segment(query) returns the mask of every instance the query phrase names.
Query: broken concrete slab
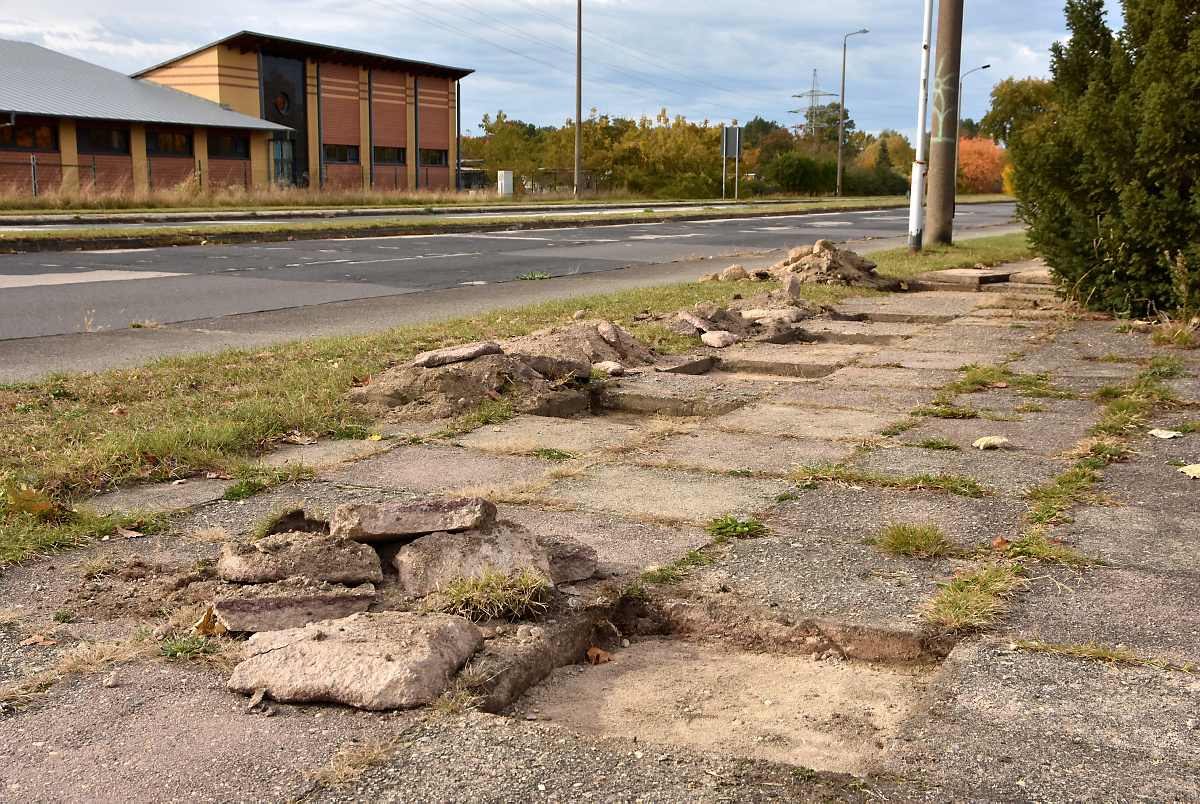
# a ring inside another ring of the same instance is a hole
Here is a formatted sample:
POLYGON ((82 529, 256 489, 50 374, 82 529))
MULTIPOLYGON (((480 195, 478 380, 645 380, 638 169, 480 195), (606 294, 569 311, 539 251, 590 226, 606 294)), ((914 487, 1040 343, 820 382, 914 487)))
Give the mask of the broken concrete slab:
POLYGON ((469 361, 482 356, 503 354, 504 350, 497 342, 487 341, 428 351, 418 354, 411 362, 411 366, 419 368, 430 368, 460 362, 469 361))
POLYGON ((520 526, 510 522, 495 522, 477 530, 455 533, 433 533, 415 540, 400 549, 393 560, 393 566, 398 570, 400 587, 409 596, 423 598, 453 580, 476 577, 492 570, 507 575, 529 573, 549 580, 551 576, 547 551, 539 546, 536 536, 520 526))
POLYGON ((368 545, 327 535, 312 533, 285 533, 268 536, 250 543, 230 542, 223 545, 217 567, 218 575, 222 580, 239 583, 268 583, 298 576, 331 583, 356 584, 382 582, 382 569, 378 555, 368 545))
POLYGON ((495 505, 480 497, 386 504, 350 503, 339 506, 334 512, 330 530, 334 537, 372 544, 403 540, 410 537, 442 531, 450 532, 477 529, 495 521, 497 510, 495 505))
POLYGON ((376 598, 375 585, 368 583, 351 588, 341 584, 332 584, 301 577, 294 577, 272 583, 219 587, 214 591, 213 610, 218 619, 229 631, 246 632, 274 631, 302 627, 311 622, 344 618, 354 613, 367 610, 376 598))
POLYGON ((556 585, 568 584, 589 579, 596 574, 598 567, 598 554, 595 548, 571 537, 555 535, 538 537, 537 544, 546 551, 551 581, 556 585))
POLYGON ((997 364, 998 360, 998 352, 964 352, 926 351, 907 347, 911 346, 911 341, 903 346, 881 350, 870 357, 870 364, 875 365, 896 365, 903 368, 959 371, 965 366, 973 364, 984 366, 997 364))
POLYGON ((914 277, 915 282, 968 286, 976 286, 1009 281, 1012 271, 1001 268, 956 268, 921 273, 914 277))
POLYGON ((906 294, 886 297, 858 298, 847 299, 838 306, 843 314, 864 314, 872 321, 884 323, 926 323, 939 324, 946 323, 958 317, 972 313, 980 301, 979 294, 968 292, 943 292, 926 294, 906 294))
POLYGON ((936 369, 914 369, 897 366, 880 366, 876 367, 850 366, 838 370, 823 380, 825 383, 892 388, 941 389, 958 379, 960 373, 956 370, 936 369))
POLYGON ((302 628, 255 634, 245 645, 247 659, 236 667, 227 685, 231 691, 247 695, 262 689, 270 699, 283 702, 331 701, 373 711, 417 707, 434 701, 448 686, 453 675, 484 645, 479 629, 464 618, 449 615, 383 612, 354 614, 346 618, 312 623, 302 628))
POLYGON ((889 345, 901 342, 928 330, 928 325, 918 324, 886 323, 815 319, 806 322, 798 334, 798 339, 804 341, 817 341, 833 343, 876 345, 889 345))
POLYGON ((984 436, 1001 436, 1009 439, 1013 448, 1035 455, 1052 458, 1071 450, 1085 437, 1092 422, 1076 416, 1048 412, 1026 414, 1023 421, 993 421, 981 418, 971 419, 949 419, 929 416, 917 427, 903 434, 906 441, 917 443, 927 439, 944 439, 965 446, 984 436))
POLYGON ((907 388, 867 385, 857 385, 835 381, 836 374, 820 380, 809 382, 782 383, 774 388, 769 400, 786 404, 814 408, 840 408, 892 414, 903 414, 926 406, 935 399, 939 392, 935 389, 907 388))
POLYGON ((605 387, 595 395, 596 407, 606 410, 677 417, 703 416, 709 417, 723 414, 742 406, 761 393, 761 387, 756 383, 740 380, 722 372, 712 372, 702 375, 679 374, 663 372, 623 379, 619 384, 605 387))
POLYGON ((386 451, 394 446, 394 442, 379 440, 344 440, 322 439, 308 445, 288 445, 278 446, 258 458, 257 465, 273 468, 285 468, 299 466, 304 466, 319 472, 327 471, 366 457, 386 451))
POLYGON ((777 344, 763 343, 724 352, 717 357, 719 366, 722 371, 733 373, 809 378, 817 378, 826 376, 856 359, 873 351, 869 346, 848 344, 777 344))
POLYGON ((716 419, 711 423, 714 428, 728 432, 747 432, 786 437, 858 442, 869 438, 896 423, 898 415, 829 408, 817 409, 770 403, 755 403, 716 419))

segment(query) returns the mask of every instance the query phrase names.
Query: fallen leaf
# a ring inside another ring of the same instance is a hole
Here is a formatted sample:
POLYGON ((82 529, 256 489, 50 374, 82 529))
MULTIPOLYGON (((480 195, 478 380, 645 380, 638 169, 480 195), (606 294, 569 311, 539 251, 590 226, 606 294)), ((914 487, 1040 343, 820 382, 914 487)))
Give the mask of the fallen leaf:
POLYGON ((214 472, 209 472, 206 476, 207 479, 233 480, 232 476, 226 474, 214 472))
POLYGON ((981 450, 993 450, 1002 449, 1011 443, 1007 438, 999 436, 982 437, 975 441, 972 446, 981 450))
POLYGON ((1011 547, 1013 543, 1003 536, 998 536, 991 543, 993 548, 997 550, 1006 550, 1011 547))
POLYGON ((1000 383, 996 383, 993 387, 998 388, 1006 388, 1008 387, 1008 383, 1004 382, 998 382, 1000 383))
POLYGON ((130 530, 117 525, 115 534, 123 538, 141 538, 144 534, 135 530, 130 530))
POLYGON ((109 414, 124 417, 126 414, 126 410, 119 405, 115 405, 110 409, 108 411, 109 414))
POLYGON ((1183 433, 1179 431, 1160 429, 1153 429, 1149 431, 1149 435, 1162 439, 1169 439, 1182 437, 1183 433))
POLYGON ((352 377, 351 382, 352 387, 365 387, 369 385, 371 381, 371 375, 369 374, 362 377, 352 377))
POLYGON ((588 648, 587 655, 590 664, 597 665, 609 662, 614 658, 612 654, 596 647, 588 648))
POLYGON ((189 480, 185 479, 178 479, 174 481, 173 480, 172 485, 178 486, 187 484, 189 480))
POLYGON ((54 502, 38 490, 20 487, 10 482, 6 488, 10 506, 15 509, 33 515, 39 515, 51 511, 55 506, 54 502))
POLYGON ((40 645, 42 646, 58 644, 58 640, 53 639, 40 634, 36 634, 18 643, 22 646, 31 645, 40 645))
POLYGON ((310 445, 316 443, 318 438, 302 434, 297 431, 294 431, 282 437, 281 442, 302 445, 310 445))
POLYGON ((208 636, 218 636, 226 633, 228 629, 216 618, 213 606, 209 606, 205 612, 201 617, 190 629, 189 636, 195 636, 199 635, 208 636))
POLYGON ((1200 464, 1192 464, 1194 465, 1185 466, 1179 469, 1178 471, 1192 478, 1200 479, 1200 464))
POLYGON ((381 441, 383 437, 378 434, 371 434, 366 440, 373 441, 381 441))
POLYGON ((500 394, 493 390, 489 389, 488 388, 487 392, 489 396, 495 400, 500 400, 501 397, 500 394))

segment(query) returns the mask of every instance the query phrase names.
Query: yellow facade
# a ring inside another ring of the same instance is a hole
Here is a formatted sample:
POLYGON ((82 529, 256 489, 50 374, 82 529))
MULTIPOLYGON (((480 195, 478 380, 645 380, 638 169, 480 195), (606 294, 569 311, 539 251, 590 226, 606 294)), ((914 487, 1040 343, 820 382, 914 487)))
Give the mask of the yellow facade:
POLYGON ((77 139, 76 123, 74 119, 66 118, 59 120, 59 143, 61 159, 64 165, 63 172, 63 192, 73 192, 80 189, 79 172, 79 159, 77 139))
POLYGON ((208 146, 207 127, 196 127, 194 131, 194 138, 193 143, 195 156, 197 163, 197 180, 200 188, 207 186, 209 173, 208 158, 208 146))
POLYGON ((130 151, 132 159, 133 185, 135 192, 145 193, 150 191, 149 171, 147 152, 145 123, 133 122, 131 126, 130 135, 130 151))
POLYGON ((257 118, 261 116, 261 106, 257 54, 246 53, 221 45, 217 45, 144 74, 143 78, 228 106, 231 110, 257 118))
POLYGON ((308 142, 309 186, 316 187, 321 186, 321 142, 319 104, 317 91, 318 81, 318 65, 311 60, 306 60, 306 79, 307 87, 306 94, 308 133, 308 142))
POLYGON ((271 182, 270 167, 271 132, 255 131, 251 133, 250 153, 251 157, 251 183, 253 187, 265 187, 271 182))

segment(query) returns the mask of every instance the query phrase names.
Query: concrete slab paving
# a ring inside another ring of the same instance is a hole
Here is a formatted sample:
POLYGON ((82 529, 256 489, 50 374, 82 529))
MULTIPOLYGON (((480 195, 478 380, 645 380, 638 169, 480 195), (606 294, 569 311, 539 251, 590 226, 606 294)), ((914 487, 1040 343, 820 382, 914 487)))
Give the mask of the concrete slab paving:
POLYGON ((1087 431, 1094 421, 1083 420, 1078 417, 1047 412, 1027 414, 1022 421, 996 421, 984 419, 949 419, 927 416, 919 426, 906 432, 904 438, 916 444, 926 439, 946 439, 967 447, 982 437, 999 436, 1009 438, 1011 449, 1045 457, 1055 457, 1072 449, 1087 436, 1087 431))
POLYGON ((872 352, 878 347, 862 344, 826 343, 807 344, 803 343, 787 344, 755 344, 734 346, 720 351, 717 356, 719 367, 726 372, 742 374, 810 378, 823 377, 863 356, 872 352))
MULTIPOLYGON (((853 466, 864 471, 896 477, 906 477, 921 474, 944 474, 965 476, 1004 495, 1020 495, 1033 488, 1050 484, 1054 477, 1070 468, 1073 462, 1001 450, 980 451, 972 448, 966 442, 960 450, 928 449, 917 447, 884 447, 871 450, 852 461, 853 466)), ((900 435, 896 440, 904 438, 907 434, 900 435)))
POLYGON ((777 436, 748 433, 742 434, 696 430, 649 443, 622 459, 626 462, 646 466, 695 468, 710 472, 745 471, 782 477, 792 470, 806 464, 843 461, 853 454, 855 448, 850 444, 811 438, 781 438, 777 436))
POLYGON ((680 417, 691 416, 711 417, 721 415, 744 405, 762 395, 764 390, 759 383, 722 372, 710 372, 700 376, 669 373, 647 373, 623 379, 619 383, 605 387, 595 395, 596 406, 602 410, 612 410, 630 413, 680 417))
POLYGON ((153 513, 181 510, 221 499, 233 481, 226 480, 190 479, 182 481, 129 486, 92 498, 83 506, 101 514, 111 513, 126 514, 142 511, 153 513))
POLYGON ((743 516, 748 512, 764 510, 773 504, 775 496, 788 489, 789 485, 781 481, 727 476, 684 470, 660 470, 624 465, 600 465, 588 469, 582 476, 557 481, 541 493, 545 497, 568 502, 588 511, 616 514, 632 519, 701 523, 728 514, 743 516))
POLYGON ((814 408, 840 408, 901 414, 926 406, 938 395, 938 391, 933 389, 899 388, 882 386, 854 385, 830 380, 782 384, 774 388, 768 401, 814 408))
POLYGON ((956 368, 952 370, 940 369, 914 369, 895 366, 877 367, 865 367, 860 365, 840 369, 825 380, 828 384, 843 383, 848 385, 873 386, 896 388, 941 389, 958 379, 960 373, 956 368))
POLYGON ((711 426, 722 431, 758 433, 782 437, 809 438, 855 442, 869 438, 896 423, 903 415, 828 408, 816 409, 769 403, 755 403, 713 420, 711 426))
POLYGON ((556 461, 525 457, 507 457, 488 455, 460 447, 433 445, 406 445, 327 474, 324 478, 335 483, 418 493, 437 494, 522 486, 542 481, 546 473, 559 465, 556 461))
POLYGON ((875 321, 885 323, 923 323, 927 321, 934 323, 945 323, 949 320, 968 314, 975 310, 980 301, 978 294, 967 292, 939 292, 919 294, 898 294, 887 297, 856 298, 848 299, 839 306, 840 311, 849 314, 865 314, 875 321))
POLYGON ((877 351, 870 359, 869 366, 894 365, 904 368, 942 370, 958 372, 965 366, 974 364, 983 366, 997 364, 1001 352, 983 351, 946 352, 941 350, 927 351, 911 348, 894 347, 877 351))
POLYGON ((365 458, 386 451, 394 446, 392 441, 347 440, 321 439, 312 444, 302 445, 285 444, 277 447, 260 457, 257 463, 261 466, 280 469, 297 466, 304 466, 321 472, 331 470, 344 464, 365 458))
POLYGON ((495 426, 486 426, 459 437, 457 441, 470 449, 497 454, 525 454, 540 449, 552 449, 574 454, 588 454, 607 448, 620 446, 636 440, 643 435, 634 424, 615 424, 593 416, 572 419, 532 416, 521 416, 495 426))
POLYGON ((929 324, 896 323, 884 323, 868 321, 845 321, 814 319, 802 322, 803 331, 802 340, 813 340, 842 343, 878 345, 887 345, 899 342, 929 330, 929 324))
POLYGON ((1088 505, 1077 509, 1073 515, 1075 521, 1057 530, 1055 535, 1076 547, 1083 555, 1100 559, 1115 567, 1138 569, 1149 572, 1200 574, 1200 519, 1191 511, 1176 512, 1160 511, 1136 506, 1088 505))

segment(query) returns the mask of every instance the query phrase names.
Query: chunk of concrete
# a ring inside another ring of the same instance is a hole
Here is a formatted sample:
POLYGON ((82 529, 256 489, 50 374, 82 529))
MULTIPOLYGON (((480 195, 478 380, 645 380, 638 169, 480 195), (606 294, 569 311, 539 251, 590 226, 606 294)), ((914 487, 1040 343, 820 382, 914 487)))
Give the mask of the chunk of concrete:
POLYGON ((704 333, 701 337, 702 342, 710 347, 719 348, 724 348, 740 342, 741 338, 737 335, 733 333, 724 331, 711 331, 704 333))
POLYGON ((337 537, 370 544, 390 542, 441 531, 460 531, 478 528, 495 520, 497 510, 494 504, 482 498, 474 497, 451 500, 435 500, 410 503, 381 504, 355 503, 343 504, 335 510, 332 521, 332 534, 337 537))
POLYGON ((486 341, 429 351, 416 355, 410 366, 421 368, 428 368, 472 360, 485 355, 504 354, 503 348, 497 343, 492 341, 486 341))
POLYGON ((381 582, 383 578, 380 560, 377 554, 367 545, 329 535, 309 533, 284 533, 269 536, 250 543, 229 542, 223 545, 217 567, 218 576, 223 580, 240 583, 268 583, 296 576, 332 583, 356 584, 381 582))
POLYGON ((399 574, 400 588, 412 597, 424 597, 450 581, 480 575, 490 570, 509 575, 527 571, 551 580, 550 568, 546 550, 539 545, 535 536, 521 526, 511 523, 494 523, 482 529, 458 533, 439 532, 424 536, 405 546, 395 556, 393 563, 399 574))
POLYGON ((301 627, 311 622, 343 618, 360 611, 366 611, 376 598, 375 587, 368 583, 351 588, 341 584, 332 584, 301 577, 295 577, 273 583, 222 587, 217 590, 213 600, 214 614, 229 631, 257 632, 272 631, 301 627))
POLYGON ((598 555, 596 550, 591 546, 572 538, 561 536, 550 536, 537 539, 538 544, 546 551, 551 579, 554 584, 565 584, 588 579, 594 575, 598 566, 598 555))
POLYGON ((321 621, 298 628, 254 634, 244 646, 248 658, 236 667, 227 685, 231 691, 249 695, 261 689, 273 700, 284 702, 330 701, 374 711, 417 707, 434 701, 449 685, 451 677, 484 645, 479 629, 464 618, 449 615, 383 612, 354 614, 342 619, 321 621))

